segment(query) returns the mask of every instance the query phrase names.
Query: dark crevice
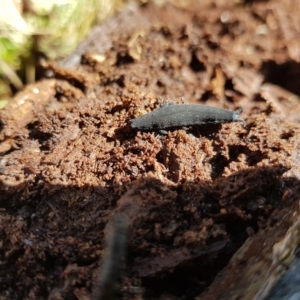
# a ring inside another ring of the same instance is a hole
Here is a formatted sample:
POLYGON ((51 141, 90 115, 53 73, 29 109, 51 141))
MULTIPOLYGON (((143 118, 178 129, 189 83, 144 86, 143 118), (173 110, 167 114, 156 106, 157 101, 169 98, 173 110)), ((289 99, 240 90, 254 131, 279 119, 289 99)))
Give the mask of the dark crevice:
POLYGON ((263 63, 260 72, 265 76, 264 82, 268 82, 279 86, 299 96, 300 96, 300 63, 293 61, 289 61, 279 64, 272 60, 270 60, 263 63))
POLYGON ((206 70, 206 68, 205 64, 198 59, 197 55, 193 52, 192 55, 191 61, 189 65, 191 69, 195 72, 202 72, 206 70))

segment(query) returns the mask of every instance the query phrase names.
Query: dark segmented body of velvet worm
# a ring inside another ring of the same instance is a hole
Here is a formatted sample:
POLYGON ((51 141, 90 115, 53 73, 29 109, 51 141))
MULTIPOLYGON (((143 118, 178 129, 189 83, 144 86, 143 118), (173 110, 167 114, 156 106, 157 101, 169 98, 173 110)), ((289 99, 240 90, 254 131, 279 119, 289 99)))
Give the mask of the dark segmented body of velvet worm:
POLYGON ((174 105, 167 105, 148 113, 130 121, 131 128, 141 130, 161 130, 173 127, 177 127, 192 126, 208 124, 217 124, 229 122, 242 122, 245 127, 245 120, 239 119, 239 115, 244 111, 241 107, 240 111, 232 111, 204 105, 196 104, 180 104, 174 105))

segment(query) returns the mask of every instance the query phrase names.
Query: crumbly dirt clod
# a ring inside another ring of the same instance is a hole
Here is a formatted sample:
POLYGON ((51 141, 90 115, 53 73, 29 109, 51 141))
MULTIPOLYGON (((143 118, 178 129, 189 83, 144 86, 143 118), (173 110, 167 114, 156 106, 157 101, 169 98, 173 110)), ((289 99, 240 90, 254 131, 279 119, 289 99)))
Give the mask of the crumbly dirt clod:
MULTIPOLYGON (((64 64, 67 68, 51 63, 45 66, 51 70, 53 76, 25 89, 0 114, 0 298, 9 299, 91 299, 92 291, 104 260, 110 221, 118 212, 128 217, 127 255, 121 269, 117 295, 120 299, 221 299, 222 292, 214 294, 213 289, 227 287, 226 272, 230 272, 230 285, 243 286, 248 274, 232 275, 229 267, 217 276, 237 251, 248 260, 255 254, 259 259, 270 258, 275 244, 279 242, 296 222, 297 193, 300 177, 300 134, 299 45, 297 41, 300 6, 291 0, 249 1, 242 3, 218 0, 194 2, 184 9, 177 3, 159 8, 149 4, 125 10, 104 25, 95 28, 83 43, 64 64), (233 110, 243 107, 246 127, 239 123, 171 129, 165 134, 155 131, 141 132, 132 130, 128 124, 130 120, 168 103, 200 103, 233 110), (243 251, 244 247, 260 244, 266 232, 268 244, 262 256, 253 250, 243 251), (276 225, 281 227, 280 234, 271 234, 276 225), (215 279, 208 293, 204 292, 215 279), (290 216, 291 207, 296 214, 290 216)), ((256 281, 262 285, 265 277, 256 281)))

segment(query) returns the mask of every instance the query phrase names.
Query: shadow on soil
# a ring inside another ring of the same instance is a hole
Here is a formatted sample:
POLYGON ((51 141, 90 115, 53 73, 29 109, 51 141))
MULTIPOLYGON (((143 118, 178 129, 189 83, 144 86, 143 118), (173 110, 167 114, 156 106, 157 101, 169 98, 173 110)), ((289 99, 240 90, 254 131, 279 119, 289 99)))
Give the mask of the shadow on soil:
POLYGON ((263 228, 272 212, 292 204, 288 201, 281 201, 286 190, 293 190, 299 183, 295 178, 283 179, 281 175, 288 169, 279 165, 270 167, 256 167, 252 169, 238 172, 232 176, 217 178, 213 184, 206 182, 186 182, 175 186, 168 186, 156 179, 142 178, 123 186, 112 184, 107 187, 83 186, 53 186, 43 183, 42 177, 38 175, 35 183, 28 188, 27 197, 24 198, 24 187, 13 188, 0 185, 1 193, 1 241, 0 255, 2 267, 0 273, 0 295, 6 295, 8 299, 21 299, 26 295, 45 299, 58 293, 68 299, 78 299, 73 295, 83 290, 91 291, 95 275, 103 256, 105 228, 115 211, 120 211, 129 216, 129 226, 128 249, 126 259, 126 265, 121 277, 122 293, 132 296, 139 293, 143 294, 145 299, 156 297, 166 294, 185 299, 191 299, 201 293, 209 285, 220 270, 225 267, 231 257, 249 236, 263 228), (131 290, 125 291, 124 286, 131 286, 131 290))

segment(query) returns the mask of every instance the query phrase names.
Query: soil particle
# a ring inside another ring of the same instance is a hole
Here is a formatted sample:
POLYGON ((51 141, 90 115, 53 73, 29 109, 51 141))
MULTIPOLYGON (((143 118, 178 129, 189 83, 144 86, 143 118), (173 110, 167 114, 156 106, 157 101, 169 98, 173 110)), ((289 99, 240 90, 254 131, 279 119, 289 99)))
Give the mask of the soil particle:
POLYGON ((300 175, 299 105, 298 46, 294 41, 298 33, 297 19, 300 9, 292 0, 249 1, 241 4, 221 0, 192 3, 187 7, 168 4, 160 8, 147 4, 139 8, 128 8, 102 26, 96 27, 64 64, 68 69, 52 63, 43 65, 53 77, 28 87, 0 112, 0 259, 2 267, 0 273, 0 297, 7 299, 91 299, 99 277, 111 256, 105 242, 113 217, 120 213, 128 218, 128 235, 126 257, 114 260, 119 264, 110 284, 118 278, 115 296, 124 299, 231 299, 232 295, 265 295, 292 261, 297 241, 298 191, 300 175), (165 136, 156 131, 143 132, 129 128, 129 121, 171 102, 205 104, 234 111, 243 106, 246 128, 237 123, 197 126, 189 128, 171 128, 165 136), (272 283, 265 272, 255 273, 264 267, 275 275, 272 283), (289 253, 284 259, 279 253, 279 248, 289 253), (288 242, 286 236, 293 236, 295 242, 288 242), (255 284, 250 281, 256 273, 255 284))

